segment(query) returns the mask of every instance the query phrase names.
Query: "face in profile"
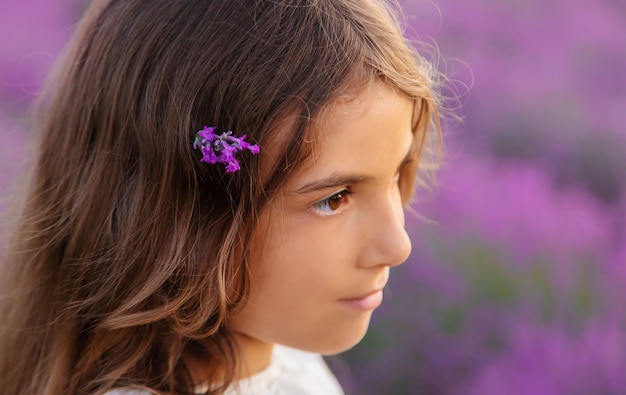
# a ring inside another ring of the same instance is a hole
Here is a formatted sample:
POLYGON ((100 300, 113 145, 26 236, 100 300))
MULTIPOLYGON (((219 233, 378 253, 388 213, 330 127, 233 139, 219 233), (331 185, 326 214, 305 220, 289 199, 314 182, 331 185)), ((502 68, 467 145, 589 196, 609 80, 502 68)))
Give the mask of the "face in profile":
POLYGON ((412 131, 413 102, 378 81, 354 97, 334 103, 319 121, 319 139, 314 156, 288 183, 280 194, 263 212, 252 242, 250 258, 251 284, 249 300, 240 313, 231 318, 229 326, 232 330, 267 343, 278 343, 297 348, 328 354, 341 352, 353 346, 362 339, 368 327, 372 312, 382 301, 382 290, 389 279, 389 268, 405 262, 412 246, 404 227, 404 213, 398 182, 403 165, 410 156, 414 141, 412 131))

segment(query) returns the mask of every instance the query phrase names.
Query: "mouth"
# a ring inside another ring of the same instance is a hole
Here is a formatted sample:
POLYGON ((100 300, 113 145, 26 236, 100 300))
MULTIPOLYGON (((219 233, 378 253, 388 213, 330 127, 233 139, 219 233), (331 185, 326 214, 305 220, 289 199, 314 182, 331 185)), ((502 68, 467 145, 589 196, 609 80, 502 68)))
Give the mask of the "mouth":
POLYGON ((344 306, 350 309, 360 311, 371 311, 382 305, 383 295, 382 289, 379 290, 375 290, 356 298, 339 299, 339 303, 344 306))

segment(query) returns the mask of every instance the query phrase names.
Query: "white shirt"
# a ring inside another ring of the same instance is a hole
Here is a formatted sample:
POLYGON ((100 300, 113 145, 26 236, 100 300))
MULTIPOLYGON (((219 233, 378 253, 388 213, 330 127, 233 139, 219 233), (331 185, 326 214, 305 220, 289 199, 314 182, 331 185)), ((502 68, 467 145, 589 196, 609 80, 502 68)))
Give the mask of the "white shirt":
MULTIPOLYGON (((344 395, 342 388, 320 355, 283 346, 275 345, 270 366, 258 373, 235 383, 228 388, 225 395, 344 395)), ((118 389, 106 393, 105 395, 151 395, 145 391, 118 389)), ((202 393, 203 388, 197 390, 202 393)))

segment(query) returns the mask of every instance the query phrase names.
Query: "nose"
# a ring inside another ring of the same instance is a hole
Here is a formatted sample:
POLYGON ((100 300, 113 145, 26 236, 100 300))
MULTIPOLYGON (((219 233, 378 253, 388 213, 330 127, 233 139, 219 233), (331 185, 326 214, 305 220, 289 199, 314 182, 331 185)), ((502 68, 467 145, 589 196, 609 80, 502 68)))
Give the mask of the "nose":
POLYGON ((404 210, 400 199, 397 194, 393 194, 370 212, 371 216, 366 220, 370 223, 363 225, 367 232, 365 254, 363 261, 363 265, 372 266, 378 265, 395 266, 402 264, 409 257, 411 250, 411 242, 404 226, 404 210))

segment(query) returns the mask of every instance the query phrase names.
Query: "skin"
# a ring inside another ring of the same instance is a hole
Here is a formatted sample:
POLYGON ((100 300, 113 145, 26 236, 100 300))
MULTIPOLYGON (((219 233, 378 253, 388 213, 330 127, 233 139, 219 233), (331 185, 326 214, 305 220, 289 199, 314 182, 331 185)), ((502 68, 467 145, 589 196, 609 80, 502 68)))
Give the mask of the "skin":
POLYGON ((251 273, 251 289, 249 301, 239 313, 230 319, 228 327, 236 333, 245 366, 241 376, 252 374, 268 366, 275 343, 324 354, 335 354, 349 349, 362 339, 369 325, 372 309, 358 309, 345 302, 384 288, 389 276, 389 269, 404 262, 410 254, 411 244, 404 227, 404 211, 398 187, 398 175, 403 163, 409 155, 413 141, 412 127, 413 102, 380 82, 374 82, 355 97, 336 101, 319 120, 319 139, 314 158, 293 177, 280 195, 261 215, 259 226, 253 239, 250 265, 251 273))

